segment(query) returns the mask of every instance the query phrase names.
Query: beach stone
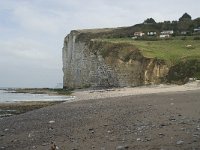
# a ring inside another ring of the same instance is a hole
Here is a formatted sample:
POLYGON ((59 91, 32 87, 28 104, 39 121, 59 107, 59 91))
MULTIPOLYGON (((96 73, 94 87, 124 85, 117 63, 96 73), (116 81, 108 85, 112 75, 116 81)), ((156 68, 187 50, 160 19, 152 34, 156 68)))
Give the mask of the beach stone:
POLYGON ((197 140, 193 140, 193 142, 197 142, 197 140))
POLYGON ((93 128, 89 128, 88 130, 92 133, 94 133, 95 132, 93 128))
POLYGON ((165 136, 165 134, 161 133, 159 133, 160 138, 161 137, 165 136))
POLYGON ((183 125, 188 124, 186 122, 182 121, 181 121, 177 124, 182 124, 183 125))
POLYGON ((167 125, 163 123, 159 125, 159 129, 160 128, 167 126, 167 125))
POLYGON ((54 130, 54 128, 50 127, 49 130, 54 130))
POLYGON ((56 123, 54 122, 56 121, 52 120, 48 122, 51 124, 56 123))
POLYGON ((174 118, 170 118, 169 121, 176 122, 176 119, 174 118))
POLYGON ((180 140, 175 143, 178 145, 180 145, 184 143, 184 141, 180 140))
POLYGON ((28 136, 29 139, 31 137, 31 133, 29 133, 28 136))
POLYGON ((109 131, 108 129, 107 133, 111 133, 110 129, 109 131))
POLYGON ((50 143, 43 143, 42 146, 46 146, 50 143))
POLYGON ((19 141, 16 139, 15 140, 11 140, 12 143, 19 141))
POLYGON ((33 149, 36 149, 36 146, 32 146, 33 149))
POLYGON ((200 134, 197 133, 193 134, 193 137, 199 137, 199 135, 200 134))
POLYGON ((144 142, 148 142, 152 140, 151 138, 145 137, 145 138, 144 142))
POLYGON ((129 148, 129 146, 118 146, 117 145, 116 150, 125 150, 129 148))
POLYGON ((92 128, 87 129, 90 131, 95 130, 92 128))
POLYGON ((138 138, 135 140, 140 141, 141 141, 141 138, 138 138))

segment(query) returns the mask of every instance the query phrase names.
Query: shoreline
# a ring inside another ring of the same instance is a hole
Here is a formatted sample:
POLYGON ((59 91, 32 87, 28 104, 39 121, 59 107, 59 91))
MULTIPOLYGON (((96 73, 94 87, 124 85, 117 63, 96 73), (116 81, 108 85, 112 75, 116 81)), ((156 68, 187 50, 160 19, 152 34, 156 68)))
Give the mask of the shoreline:
MULTIPOLYGON (((5 117, 9 117, 9 116, 21 114, 26 112, 45 107, 55 105, 61 103, 67 103, 85 100, 90 100, 112 98, 117 98, 129 96, 140 95, 152 94, 169 93, 174 92, 174 93, 187 91, 200 90, 200 81, 194 81, 183 85, 155 85, 136 87, 113 88, 107 89, 84 89, 74 90, 71 95, 71 99, 64 101, 66 100, 60 101, 24 101, 8 102, 10 103, 4 102, 0 102, 0 118, 5 117)), ((26 93, 33 94, 38 93, 38 89, 20 89, 20 90, 13 93, 26 93)), ((56 94, 53 92, 46 89, 45 88, 42 94, 47 94, 47 93, 52 96, 53 95, 57 96, 59 94, 56 94)), ((59 95, 62 96, 60 93, 59 95)), ((67 95, 62 95, 65 96, 67 95)))
POLYGON ((57 89, 49 88, 9 88, 5 89, 0 89, 6 91, 9 93, 22 93, 27 94, 25 93, 30 94, 46 94, 51 96, 52 95, 57 96, 61 95, 59 96, 63 96, 70 95, 71 94, 71 90, 62 89, 62 88, 57 89))
POLYGON ((65 101, 73 99, 73 97, 69 95, 71 91, 64 90, 60 89, 50 89, 44 88, 40 89, 36 88, 35 89, 31 88, 19 89, 14 89, 9 88, 11 89, 2 89, 0 90, 6 93, 4 94, 8 94, 8 98, 9 97, 11 97, 10 99, 6 99, 6 96, 5 97, 3 96, 6 101, 4 101, 0 100, 0 118, 7 117, 24 113, 34 110, 49 106, 50 106, 65 102, 65 101), (26 94, 28 95, 30 96, 26 96, 26 94), (64 92, 63 94, 61 93, 64 92), (9 93, 11 94, 10 96, 9 93), (36 95, 36 99, 35 97, 36 95))

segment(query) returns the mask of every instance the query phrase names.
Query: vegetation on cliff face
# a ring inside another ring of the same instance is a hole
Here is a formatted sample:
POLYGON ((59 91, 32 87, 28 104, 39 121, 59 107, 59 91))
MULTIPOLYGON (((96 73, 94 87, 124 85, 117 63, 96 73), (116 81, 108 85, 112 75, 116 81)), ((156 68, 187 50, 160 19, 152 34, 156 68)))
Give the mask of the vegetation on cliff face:
POLYGON ((181 84, 184 83, 188 82, 189 77, 193 77, 200 80, 200 60, 194 59, 190 60, 186 60, 182 61, 175 65, 171 67, 167 77, 168 82, 173 83, 181 84))
POLYGON ((89 47, 90 51, 96 55, 96 54, 100 54, 103 58, 107 58, 109 57, 114 59, 118 59, 124 62, 128 62, 130 59, 135 60, 142 59, 143 57, 137 48, 132 44, 123 42, 119 42, 115 43, 104 40, 95 40, 91 42, 90 41, 89 47))
POLYGON ((179 84, 186 83, 191 76, 195 78, 200 79, 200 45, 199 40, 194 40, 194 37, 189 37, 185 38, 179 37, 180 38, 175 38, 168 40, 146 41, 140 41, 134 40, 130 38, 126 38, 104 39, 100 39, 92 40, 89 46, 91 51, 95 54, 99 54, 103 56, 103 58, 118 59, 126 63, 130 60, 135 60, 142 61, 145 59, 154 59, 158 61, 161 60, 165 62, 169 67, 169 72, 165 80, 166 82, 175 83, 179 84))
POLYGON ((194 40, 190 37, 191 38, 183 40, 180 38, 176 38, 168 40, 148 41, 144 41, 132 40, 131 38, 127 38, 109 39, 103 39, 100 41, 106 41, 106 42, 122 44, 127 45, 125 44, 126 42, 129 46, 130 45, 141 52, 145 57, 150 58, 155 58, 159 59, 164 60, 168 63, 169 66, 172 66, 184 60, 190 59, 200 59, 200 43, 198 40, 194 40))

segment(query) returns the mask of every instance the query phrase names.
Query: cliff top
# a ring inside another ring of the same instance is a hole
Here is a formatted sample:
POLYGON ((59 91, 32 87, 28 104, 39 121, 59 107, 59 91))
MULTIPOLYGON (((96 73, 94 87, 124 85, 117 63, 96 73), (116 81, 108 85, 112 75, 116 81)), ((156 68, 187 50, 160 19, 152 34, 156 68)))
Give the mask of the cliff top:
POLYGON ((193 34, 195 30, 199 32, 200 24, 200 18, 197 18, 192 20, 190 16, 189 20, 187 14, 185 19, 185 14, 178 20, 180 21, 170 21, 158 22, 158 23, 152 18, 150 18, 144 21, 143 23, 137 24, 133 26, 128 27, 108 28, 85 29, 77 30, 75 30, 71 31, 78 34, 82 36, 81 37, 79 40, 86 41, 96 38, 122 38, 133 37, 135 32, 142 32, 146 34, 149 32, 156 32, 158 36, 163 31, 169 30, 173 30, 173 36, 179 36, 183 34, 186 35, 191 35, 193 34))
POLYGON ((107 32, 111 32, 116 28, 98 28, 94 29, 88 29, 74 30, 80 33, 94 33, 107 32))

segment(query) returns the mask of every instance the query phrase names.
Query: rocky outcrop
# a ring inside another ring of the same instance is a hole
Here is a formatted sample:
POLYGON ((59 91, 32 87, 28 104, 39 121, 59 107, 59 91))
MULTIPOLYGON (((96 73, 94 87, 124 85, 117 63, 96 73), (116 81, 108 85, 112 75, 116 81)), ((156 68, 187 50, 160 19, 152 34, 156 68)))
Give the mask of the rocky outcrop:
POLYGON ((151 58, 146 58, 141 54, 139 50, 132 45, 119 43, 111 43, 93 39, 89 38, 89 40, 83 40, 84 38, 83 34, 88 37, 89 34, 92 35, 88 30, 88 34, 81 31, 73 31, 64 39, 63 56, 63 65, 64 79, 63 77, 64 88, 74 88, 97 87, 113 87, 134 86, 138 86, 146 84, 151 84, 163 82, 169 70, 167 66, 164 61, 159 60, 151 58))

